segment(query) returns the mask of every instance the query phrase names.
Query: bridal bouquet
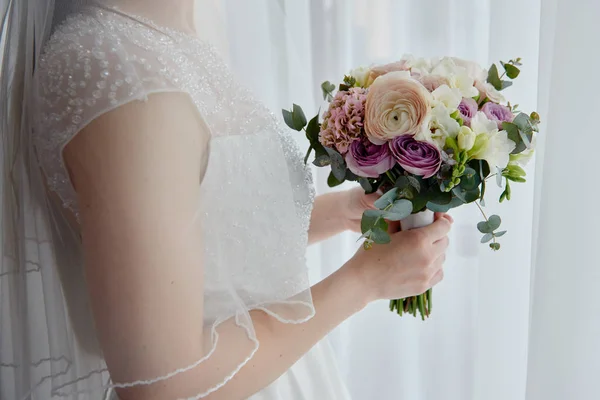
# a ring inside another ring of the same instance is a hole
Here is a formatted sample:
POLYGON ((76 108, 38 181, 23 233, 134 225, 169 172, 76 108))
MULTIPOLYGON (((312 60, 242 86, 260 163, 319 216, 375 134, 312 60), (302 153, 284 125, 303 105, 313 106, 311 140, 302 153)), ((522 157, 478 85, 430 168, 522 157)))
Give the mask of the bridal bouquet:
MULTIPOLYGON (((290 128, 305 132, 310 143, 305 162, 314 150, 314 166, 332 168, 327 182, 332 188, 346 181, 358 181, 367 193, 379 192, 383 194, 375 204, 377 209, 364 211, 361 224, 365 248, 389 242, 388 221, 400 221, 403 229, 416 226, 414 218, 426 216, 433 223, 433 212, 443 212, 473 202, 483 214, 483 220, 476 225, 483 236, 481 240, 494 250, 500 250, 498 239, 507 232, 500 231, 501 219, 498 215, 487 216, 483 210, 487 182, 492 179, 503 189, 499 201, 511 200, 511 182, 525 182, 524 166, 533 154, 534 142, 540 118, 536 112, 529 114, 518 111, 518 106, 505 101, 501 91, 509 87, 520 72, 520 59, 494 64, 487 70, 470 61, 448 57, 437 59, 406 57, 399 61, 386 65, 355 69, 346 75, 339 87, 327 81, 321 85, 324 99, 330 104, 320 120, 320 112, 308 122, 300 106, 294 104, 292 110, 283 110, 284 120, 290 128)), ((431 290, 421 296, 390 301, 390 309, 400 314, 409 313, 416 317, 417 310, 423 319, 431 314, 431 290)))

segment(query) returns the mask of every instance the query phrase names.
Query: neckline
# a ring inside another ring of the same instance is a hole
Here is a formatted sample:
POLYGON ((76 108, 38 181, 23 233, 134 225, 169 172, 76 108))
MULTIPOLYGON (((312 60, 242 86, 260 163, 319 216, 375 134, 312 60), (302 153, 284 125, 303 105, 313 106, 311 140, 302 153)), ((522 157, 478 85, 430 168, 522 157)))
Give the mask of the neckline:
POLYGON ((116 15, 136 22, 146 26, 172 38, 175 36, 191 39, 198 40, 199 38, 197 34, 171 27, 164 26, 145 16, 135 14, 125 11, 114 5, 104 5, 94 4, 93 6, 102 11, 106 11, 111 12, 116 15))

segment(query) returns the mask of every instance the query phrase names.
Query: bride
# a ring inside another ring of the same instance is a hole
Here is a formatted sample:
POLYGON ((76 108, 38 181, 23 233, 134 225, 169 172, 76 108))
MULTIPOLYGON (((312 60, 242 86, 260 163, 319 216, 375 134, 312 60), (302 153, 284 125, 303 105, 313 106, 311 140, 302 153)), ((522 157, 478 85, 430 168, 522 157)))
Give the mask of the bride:
POLYGON ((194 0, 22 0, 3 2, 2 115, 2 267, 0 275, 0 398, 5 399, 240 399, 349 399, 328 348, 321 341, 333 328, 374 300, 418 295, 440 281, 451 218, 440 214, 430 227, 393 234, 392 244, 359 251, 333 274, 310 288, 304 256, 306 246, 348 229, 356 230, 362 213, 374 200, 357 189, 320 196, 314 200, 311 178, 294 143, 273 115, 237 83, 211 46, 197 37, 192 21, 194 0))

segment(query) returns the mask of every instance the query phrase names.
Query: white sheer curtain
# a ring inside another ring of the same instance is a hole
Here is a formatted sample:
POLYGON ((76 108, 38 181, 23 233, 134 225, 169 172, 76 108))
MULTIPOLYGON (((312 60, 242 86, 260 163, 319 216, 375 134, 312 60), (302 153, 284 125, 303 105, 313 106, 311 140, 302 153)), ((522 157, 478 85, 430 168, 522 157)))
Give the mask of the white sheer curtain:
MULTIPOLYGON (((600 61, 599 51, 591 47, 600 34, 600 5, 590 0, 337 0, 224 0, 232 64, 244 81, 276 112, 296 102, 314 114, 321 104, 319 85, 324 80, 338 81, 349 69, 359 65, 392 61, 406 52, 424 56, 455 55, 484 63, 522 56, 525 64, 515 86, 505 93, 524 110, 539 110, 544 121, 537 166, 528 166, 529 184, 514 186, 513 201, 497 205, 498 189, 488 193, 487 212, 500 214, 509 233, 502 239, 502 250, 496 254, 480 244, 475 224, 480 218, 475 207, 453 211, 456 220, 445 280, 434 292, 434 316, 427 322, 395 316, 387 311, 385 302, 374 304, 342 325, 329 337, 354 399, 469 400, 535 400, 600 397, 592 375, 600 366, 600 294, 600 265, 595 248, 600 217, 592 210, 599 191, 594 182, 596 151, 600 146, 600 137, 593 127, 599 102, 590 73, 600 61)), ((356 235, 346 234, 309 249, 309 262, 314 281, 332 272, 355 252, 356 235)), ((318 193, 327 192, 325 171, 315 170, 318 193)), ((307 143, 299 134, 298 141, 305 147, 307 143)))
POLYGON ((546 116, 546 135, 543 157, 538 157, 538 170, 543 171, 543 182, 537 185, 536 195, 539 225, 533 279, 527 393, 527 400, 592 399, 600 398, 597 376, 600 366, 600 265, 598 253, 600 215, 596 210, 595 201, 600 193, 596 176, 600 138, 595 127, 600 100, 586 70, 600 63, 600 51, 589 41, 600 36, 600 3, 593 1, 543 0, 540 69, 540 97, 543 111, 546 116))

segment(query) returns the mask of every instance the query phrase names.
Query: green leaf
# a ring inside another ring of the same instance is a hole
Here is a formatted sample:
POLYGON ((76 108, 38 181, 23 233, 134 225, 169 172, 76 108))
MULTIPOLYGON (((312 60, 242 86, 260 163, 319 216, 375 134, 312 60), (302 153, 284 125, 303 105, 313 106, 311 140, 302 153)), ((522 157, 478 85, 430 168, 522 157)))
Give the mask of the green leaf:
POLYGON ((294 126, 292 112, 284 109, 282 111, 284 121, 289 128, 294 129, 296 128, 294 126))
POLYGON ((511 181, 519 183, 525 183, 526 181, 526 179, 521 177, 507 176, 506 178, 511 181))
POLYGON ((488 221, 482 221, 477 224, 477 228, 481 233, 485 234, 490 233, 490 234, 494 231, 489 224, 488 221))
POLYGON ((325 147, 325 149, 329 155, 331 160, 331 164, 332 172, 336 179, 341 182, 345 181, 346 171, 346 165, 344 160, 342 156, 338 152, 333 149, 325 147))
POLYGON ((492 240, 494 236, 492 233, 487 233, 482 237, 481 242, 482 243, 486 243, 492 240))
POLYGON ((326 81, 321 84, 322 93, 323 95, 323 99, 327 101, 332 101, 333 99, 333 92, 335 89, 335 85, 329 82, 330 81, 326 81))
POLYGON ((496 167, 496 182, 499 187, 502 188, 502 178, 503 170, 500 168, 496 167))
POLYGON ((389 211, 385 212, 384 218, 391 221, 399 221, 408 217, 412 213, 413 209, 413 205, 411 201, 404 199, 396 200, 393 205, 389 211))
POLYGON ((514 79, 518 77, 520 73, 520 69, 514 65, 510 64, 504 64, 503 66, 506 72, 506 74, 510 79, 514 79))
POLYGON ((383 209, 392 204, 397 200, 398 188, 393 188, 387 192, 377 200, 374 204, 376 208, 383 209))
POLYGON ((460 188, 466 191, 470 191, 473 190, 479 186, 481 182, 479 175, 473 168, 467 167, 461 179, 460 188))
POLYGON ((363 177, 360 177, 359 176, 358 181, 363 189, 364 189, 366 193, 370 193, 373 191, 373 187, 368 179, 363 177))
POLYGON ((293 119, 294 129, 298 131, 301 131, 307 124, 307 120, 305 115, 301 107, 296 104, 293 104, 292 119, 293 119))
POLYGON ((435 204, 437 203, 428 202, 426 206, 430 211, 437 212, 447 212, 451 209, 462 205, 465 203, 463 201, 457 198, 453 198, 451 202, 447 204, 435 204))
POLYGON ((509 81, 502 81, 501 89, 498 90, 503 90, 513 85, 513 82, 509 81))
POLYGON ((432 191, 431 195, 430 202, 441 205, 445 205, 450 203, 451 202, 453 197, 451 192, 432 191))
POLYGON ((500 237, 504 236, 507 232, 508 231, 500 231, 502 232, 498 232, 494 234, 496 237, 500 237))
POLYGON ((500 227, 501 223, 501 218, 497 215, 493 215, 488 218, 488 224, 490 228, 494 231, 500 227))
POLYGON ((396 187, 400 189, 404 189, 408 187, 410 184, 410 182, 407 176, 402 175, 396 180, 395 185, 396 187))
POLYGON ((358 181, 359 177, 353 173, 353 172, 348 169, 346 170, 345 179, 347 181, 358 181))
POLYGON ((411 186, 413 187, 419 192, 421 191, 421 187, 420 183, 418 179, 414 177, 409 175, 407 178, 411 186))
POLYGON ((489 247, 495 251, 498 251, 499 250, 501 246, 500 247, 500 243, 490 243, 489 247))
POLYGON ((325 154, 324 154, 315 158, 315 159, 312 164, 318 167, 323 167, 329 165, 330 165, 331 161, 329 155, 325 154))
POLYGON ((377 222, 383 214, 383 211, 379 210, 367 210, 362 214, 361 225, 361 230, 363 234, 372 229, 375 228, 377 222))
POLYGON ((466 203, 471 203, 479 199, 480 195, 480 192, 478 188, 475 188, 475 189, 467 191, 464 196, 466 203))
POLYGON ((513 124, 517 126, 521 131, 527 134, 531 133, 532 132, 534 127, 531 121, 531 117, 524 113, 519 113, 513 120, 513 124))
POLYGON ((384 230, 380 229, 377 228, 372 231, 370 237, 375 243, 380 244, 387 244, 391 242, 391 238, 389 234, 384 230))
POLYGON ((502 82, 499 76, 497 66, 493 63, 488 72, 487 82, 494 86, 497 90, 501 90, 502 88, 502 82))
POLYGON ((327 182, 329 187, 334 187, 338 186, 344 182, 344 180, 338 180, 333 173, 333 171, 329 174, 327 182))
POLYGON ((319 140, 320 128, 319 120, 319 116, 318 114, 310 120, 306 128, 306 134, 307 138, 313 146, 315 148, 317 147, 316 144, 320 144, 319 140))

